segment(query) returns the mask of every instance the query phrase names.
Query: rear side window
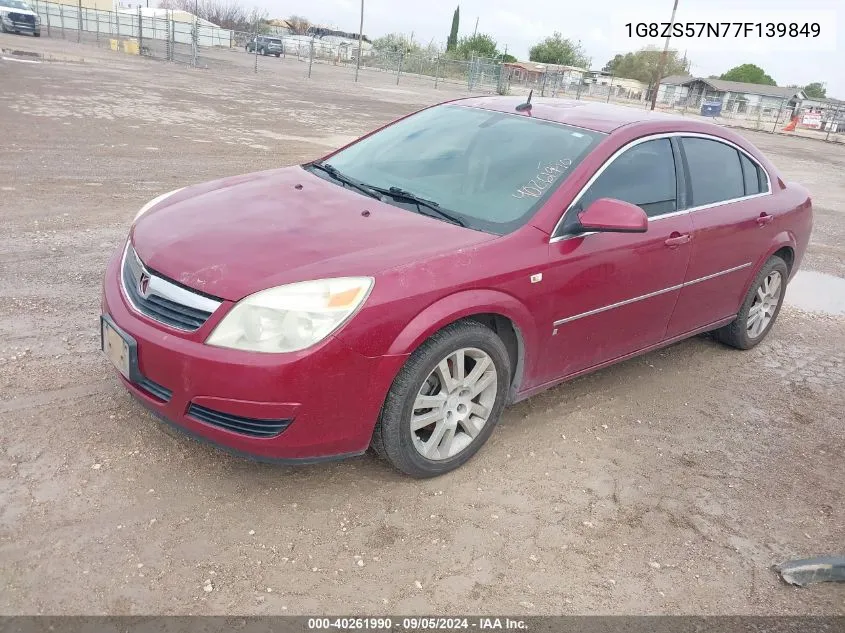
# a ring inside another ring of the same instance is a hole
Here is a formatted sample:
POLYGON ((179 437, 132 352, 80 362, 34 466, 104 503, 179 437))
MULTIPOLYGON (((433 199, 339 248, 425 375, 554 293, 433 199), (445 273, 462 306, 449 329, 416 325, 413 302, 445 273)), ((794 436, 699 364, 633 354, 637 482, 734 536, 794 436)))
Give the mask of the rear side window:
MULTIPOLYGON (((673 153, 669 139, 663 138, 640 143, 632 147, 616 158, 601 174, 583 195, 576 206, 579 211, 585 209, 595 200, 601 198, 613 198, 634 204, 641 207, 649 217, 653 217, 677 211, 677 185, 673 153)), ((574 218, 576 214, 567 214, 574 218)))
POLYGON ((745 195, 751 195, 768 192, 768 186, 767 177, 763 169, 751 160, 744 154, 740 151, 740 158, 745 185, 745 195))
POLYGON ((751 160, 747 158, 744 154, 740 153, 740 159, 744 181, 744 191, 745 195, 753 195, 761 192, 760 185, 760 175, 756 166, 751 160))
POLYGON ((692 194, 691 206, 700 206, 743 197, 746 185, 740 160, 740 154, 735 148, 717 141, 692 137, 684 137, 682 143, 689 171, 692 194))

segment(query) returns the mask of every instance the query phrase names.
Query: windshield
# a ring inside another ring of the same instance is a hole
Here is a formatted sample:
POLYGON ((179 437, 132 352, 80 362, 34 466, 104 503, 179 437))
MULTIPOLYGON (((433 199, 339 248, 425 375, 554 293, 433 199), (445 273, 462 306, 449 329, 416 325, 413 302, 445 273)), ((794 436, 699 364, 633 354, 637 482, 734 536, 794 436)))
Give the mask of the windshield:
MULTIPOLYGON (((436 203, 468 227, 498 234, 511 232, 526 222, 552 192, 602 138, 603 134, 519 115, 495 112, 455 105, 443 105, 424 110, 392 125, 332 156, 326 163, 344 175, 365 184, 382 189, 397 188, 436 203)), ((386 201, 411 209, 417 208, 411 201, 387 197, 386 201)))
POLYGON ((31 10, 30 6, 26 3, 19 0, 0 0, 0 6, 24 10, 31 10))

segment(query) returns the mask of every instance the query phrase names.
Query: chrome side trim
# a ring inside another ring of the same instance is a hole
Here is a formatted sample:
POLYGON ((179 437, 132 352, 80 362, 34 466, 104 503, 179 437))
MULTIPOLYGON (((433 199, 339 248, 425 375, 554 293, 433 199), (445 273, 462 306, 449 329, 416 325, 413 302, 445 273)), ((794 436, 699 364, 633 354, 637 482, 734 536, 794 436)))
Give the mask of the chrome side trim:
POLYGON ((195 293, 194 293, 172 283, 150 272, 137 256, 128 240, 121 263, 120 283, 124 296, 136 312, 144 314, 134 303, 126 290, 123 275, 123 270, 126 257, 130 256, 130 251, 138 267, 149 276, 148 294, 153 294, 190 308, 212 313, 223 303, 195 293))
POLYGON ((555 321, 552 327, 557 327, 564 324, 583 318, 653 297, 680 289, 746 268, 752 266, 751 261, 744 264, 670 287, 605 306, 579 314, 555 321))
POLYGON ((744 264, 728 269, 702 277, 681 284, 685 287, 693 285, 702 282, 727 274, 750 267, 753 263, 749 262, 744 264))
MULTIPOLYGON (((668 132, 649 135, 635 139, 617 150, 608 158, 578 192, 570 205, 563 213, 553 229, 550 244, 573 236, 555 236, 564 220, 566 215, 580 199, 586 191, 619 156, 630 148, 642 143, 663 138, 682 137, 690 137, 703 138, 729 145, 744 155, 766 175, 767 188, 766 192, 689 208, 649 218, 649 222, 667 217, 675 216, 732 203, 743 200, 772 195, 772 189, 771 176, 758 160, 752 156, 745 150, 729 140, 713 135, 694 132, 668 132)), ((582 237, 591 233, 583 233, 573 237, 582 237)))
POLYGON ((675 286, 670 287, 637 297, 625 300, 583 313, 555 321, 552 326, 556 327, 569 322, 593 315, 653 297, 682 288, 684 284, 680 284, 675 286))

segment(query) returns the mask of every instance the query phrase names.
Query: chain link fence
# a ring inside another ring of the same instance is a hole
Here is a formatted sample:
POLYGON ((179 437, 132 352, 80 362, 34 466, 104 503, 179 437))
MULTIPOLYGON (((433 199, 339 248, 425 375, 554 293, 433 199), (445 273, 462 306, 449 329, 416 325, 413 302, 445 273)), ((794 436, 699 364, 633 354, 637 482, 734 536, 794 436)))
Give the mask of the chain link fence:
MULTIPOLYGON (((536 96, 591 100, 645 108, 650 107, 650 93, 643 84, 623 78, 603 77, 600 82, 578 71, 563 67, 545 72, 529 72, 496 59, 476 58, 461 60, 442 54, 422 52, 412 53, 377 51, 365 46, 358 63, 359 43, 335 37, 322 38, 303 35, 273 35, 223 29, 184 12, 153 9, 106 11, 39 0, 32 0, 40 18, 42 36, 65 39, 110 48, 117 51, 210 69, 235 66, 252 73, 269 72, 283 68, 280 64, 300 63, 301 76, 324 81, 350 80, 384 84, 386 79, 398 86, 445 88, 479 94, 527 94, 532 90, 536 96)), ((656 108, 685 116, 705 118, 723 125, 775 133, 786 133, 845 144, 845 105, 827 107, 809 117, 801 114, 799 105, 788 100, 765 97, 754 100, 742 97, 724 99, 720 94, 678 94, 672 87, 660 86, 656 108)))
POLYGON ((491 59, 455 60, 444 55, 421 53, 411 54, 378 52, 367 46, 358 65, 358 43, 331 37, 321 38, 302 35, 277 35, 222 29, 185 12, 143 8, 112 11, 96 10, 78 6, 33 0, 33 7, 40 17, 42 36, 64 39, 109 48, 116 51, 211 69, 223 66, 238 66, 255 73, 276 68, 276 60, 303 62, 302 75, 309 78, 336 78, 339 71, 356 80, 366 81, 367 74, 379 73, 382 82, 385 74, 395 77, 395 84, 412 85, 449 86, 477 93, 494 93, 501 90, 502 80, 501 64, 491 59), (336 69, 329 73, 328 65, 336 69))
MULTIPOLYGON (((808 115, 800 103, 785 98, 759 97, 753 103, 749 97, 737 96, 725 98, 721 93, 709 92, 678 95, 661 85, 656 102, 656 109, 685 116, 702 118, 726 126, 772 133, 785 133, 837 143, 845 143, 845 103, 832 103, 824 108, 817 108, 808 115)), ((564 98, 604 102, 650 109, 651 94, 646 86, 630 80, 609 77, 598 83, 576 71, 549 72, 530 76, 505 66, 500 83, 500 94, 527 94, 533 90, 535 96, 564 98)))
POLYGON ((808 109, 795 99, 760 96, 725 96, 720 93, 710 92, 699 93, 695 92, 677 97, 662 98, 659 91, 656 107, 663 111, 689 116, 702 117, 726 126, 772 133, 784 133, 836 143, 845 143, 845 104, 832 102, 828 107, 808 109))

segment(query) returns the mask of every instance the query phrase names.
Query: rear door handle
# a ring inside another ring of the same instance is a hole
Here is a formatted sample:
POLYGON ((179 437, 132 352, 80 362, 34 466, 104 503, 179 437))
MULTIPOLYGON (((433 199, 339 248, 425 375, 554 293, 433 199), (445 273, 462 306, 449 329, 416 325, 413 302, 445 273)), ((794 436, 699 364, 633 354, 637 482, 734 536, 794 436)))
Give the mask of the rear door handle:
POLYGON ((772 221, 775 217, 767 213, 763 212, 756 220, 759 226, 764 226, 772 221))
POLYGON ((673 232, 670 237, 665 240, 665 244, 671 248, 675 248, 680 245, 688 243, 691 239, 691 234, 681 234, 677 232, 673 232))

